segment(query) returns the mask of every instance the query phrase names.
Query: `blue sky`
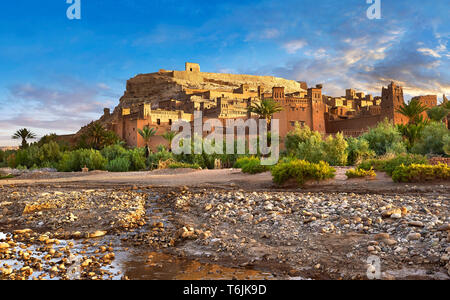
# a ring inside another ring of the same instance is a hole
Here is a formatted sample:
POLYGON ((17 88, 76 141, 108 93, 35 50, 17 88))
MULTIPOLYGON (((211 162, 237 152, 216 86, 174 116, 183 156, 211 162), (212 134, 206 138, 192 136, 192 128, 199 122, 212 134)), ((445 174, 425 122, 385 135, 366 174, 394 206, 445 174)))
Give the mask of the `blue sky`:
POLYGON ((114 107, 125 90, 126 80, 140 73, 155 72, 161 68, 183 70, 185 61, 201 63, 202 71, 240 73, 281 76, 290 79, 307 81, 310 86, 322 82, 327 95, 338 96, 345 94, 345 89, 352 87, 367 93, 381 94, 381 87, 394 80, 403 85, 407 96, 430 94, 450 94, 450 43, 450 2, 446 0, 423 1, 415 0, 381 0, 382 20, 368 20, 366 11, 370 5, 364 0, 299 0, 267 1, 245 0, 235 1, 171 0, 159 1, 137 0, 81 0, 82 20, 68 20, 65 13, 69 6, 65 0, 23 0, 3 2, 0 8, 0 145, 16 144, 10 138, 14 131, 23 127, 30 128, 40 136, 54 132, 59 134, 74 133, 83 125, 98 118, 105 107, 114 107))

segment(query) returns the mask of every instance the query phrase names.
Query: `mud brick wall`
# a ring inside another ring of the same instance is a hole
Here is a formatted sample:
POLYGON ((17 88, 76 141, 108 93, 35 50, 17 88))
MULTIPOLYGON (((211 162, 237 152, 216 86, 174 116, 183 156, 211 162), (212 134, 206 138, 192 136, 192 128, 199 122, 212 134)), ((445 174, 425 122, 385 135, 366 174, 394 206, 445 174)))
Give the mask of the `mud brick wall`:
POLYGON ((450 158, 439 157, 435 157, 430 159, 429 160, 430 164, 435 165, 440 164, 438 163, 448 164, 446 165, 450 166, 450 158))

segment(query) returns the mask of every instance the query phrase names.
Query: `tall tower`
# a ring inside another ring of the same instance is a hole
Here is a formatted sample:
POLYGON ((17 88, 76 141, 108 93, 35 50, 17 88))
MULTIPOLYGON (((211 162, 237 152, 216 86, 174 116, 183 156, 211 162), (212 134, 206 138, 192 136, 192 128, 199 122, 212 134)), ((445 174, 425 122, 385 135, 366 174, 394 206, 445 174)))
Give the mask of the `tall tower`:
POLYGON ((311 129, 318 132, 325 133, 325 104, 322 98, 322 85, 316 85, 316 88, 308 88, 308 98, 311 109, 311 129))
POLYGON ((274 101, 280 102, 284 100, 285 98, 285 88, 283 87, 273 87, 272 92, 272 96, 274 101))
POLYGON ((392 121, 396 124, 406 124, 409 122, 408 118, 397 112, 398 109, 404 105, 404 100, 403 91, 402 87, 397 85, 393 81, 387 88, 383 87, 382 92, 381 111, 382 118, 387 118, 392 121))

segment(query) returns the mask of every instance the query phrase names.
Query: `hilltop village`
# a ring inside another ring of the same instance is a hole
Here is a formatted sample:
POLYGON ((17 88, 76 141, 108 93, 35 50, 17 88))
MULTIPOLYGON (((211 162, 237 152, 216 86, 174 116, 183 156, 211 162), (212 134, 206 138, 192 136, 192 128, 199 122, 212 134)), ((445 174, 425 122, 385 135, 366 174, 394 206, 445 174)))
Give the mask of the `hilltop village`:
MULTIPOLYGON (((174 71, 160 70, 156 73, 138 75, 127 82, 126 90, 118 105, 113 112, 108 108, 104 108, 104 114, 99 121, 106 128, 113 131, 130 146, 144 146, 144 141, 137 131, 147 125, 157 130, 157 136, 152 141, 152 147, 165 143, 164 139, 158 136, 170 130, 172 123, 178 120, 193 122, 194 111, 202 111, 204 120, 214 118, 224 122, 228 119, 237 119, 258 118, 248 112, 248 108, 254 104, 269 98, 274 100, 284 108, 282 112, 276 113, 273 117, 280 120, 280 136, 284 137, 298 123, 325 134, 334 134, 340 132, 347 136, 359 136, 386 118, 397 124, 408 123, 407 119, 395 111, 404 104, 403 89, 393 82, 382 88, 381 96, 366 95, 353 89, 346 90, 346 95, 341 97, 333 97, 322 94, 323 86, 319 84, 310 88, 307 83, 268 76, 262 76, 210 73, 201 72, 199 64, 187 63, 184 71, 174 71)), ((416 98, 430 108, 438 104, 436 95, 417 96, 416 98)))

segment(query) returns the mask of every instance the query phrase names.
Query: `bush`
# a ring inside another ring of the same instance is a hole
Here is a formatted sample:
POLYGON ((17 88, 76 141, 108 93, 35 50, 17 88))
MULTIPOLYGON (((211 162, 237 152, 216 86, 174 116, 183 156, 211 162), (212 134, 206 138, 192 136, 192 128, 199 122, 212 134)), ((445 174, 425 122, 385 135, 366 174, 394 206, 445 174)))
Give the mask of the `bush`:
POLYGON ((343 166, 347 165, 348 155, 348 144, 344 137, 342 133, 338 133, 335 137, 329 136, 326 140, 324 144, 324 151, 326 156, 324 160, 331 165, 336 166, 343 166))
POLYGON ((55 167, 59 161, 61 159, 62 155, 59 144, 51 140, 50 142, 41 146, 34 144, 27 148, 17 151, 14 157, 11 158, 8 164, 12 169, 20 165, 29 169, 34 168, 51 167, 55 167))
POLYGON ((233 167, 235 168, 242 169, 242 173, 255 174, 262 173, 266 172, 270 170, 270 168, 271 167, 262 165, 261 162, 260 158, 256 157, 242 157, 238 159, 237 160, 233 167))
POLYGON ((368 141, 364 139, 359 139, 351 137, 347 139, 348 147, 347 152, 348 150, 348 159, 347 164, 350 165, 355 165, 359 164, 363 161, 372 158, 376 155, 374 151, 370 149, 370 146, 368 141))
POLYGON ((306 141, 300 143, 297 147, 296 157, 302 160, 305 160, 309 162, 316 163, 324 160, 326 156, 324 148, 324 143, 320 134, 321 133, 316 133, 318 134, 313 135, 306 141))
POLYGON ((90 170, 105 170, 107 163, 106 157, 105 159, 98 150, 88 149, 80 149, 78 150, 69 152, 68 151, 64 153, 61 160, 58 165, 58 171, 67 172, 79 171, 86 166, 90 170))
POLYGON ((443 149, 447 156, 450 156, 450 135, 448 135, 444 137, 443 142, 444 144, 443 149))
POLYGON ((128 150, 127 157, 131 164, 130 166, 130 170, 134 171, 138 171, 146 169, 146 165, 145 148, 136 148, 132 150, 128 150))
POLYGON ((403 138, 401 134, 396 127, 387 119, 382 122, 378 124, 378 126, 372 129, 367 133, 362 136, 362 138, 368 141, 371 150, 375 151, 375 152, 379 157, 387 153, 393 153, 398 154, 406 152, 406 147, 403 142, 403 138))
POLYGON ((253 158, 251 157, 240 157, 242 158, 238 158, 235 163, 234 162, 233 168, 240 169, 242 169, 244 165, 245 165, 253 158))
POLYGON ((287 135, 285 139, 285 146, 288 153, 292 155, 296 154, 299 144, 307 142, 312 136, 316 136, 321 134, 313 131, 307 126, 303 126, 303 127, 297 122, 296 122, 294 130, 290 131, 287 135))
POLYGON ((408 154, 402 154, 397 156, 392 157, 388 156, 384 158, 372 159, 365 161, 358 166, 359 169, 367 170, 374 169, 378 171, 383 171, 387 173, 391 176, 395 169, 401 165, 409 166, 413 164, 428 164, 428 160, 424 156, 420 155, 408 154))
POLYGON ((397 167, 393 173, 392 178, 395 182, 421 182, 437 180, 450 180, 450 168, 445 164, 440 164, 435 166, 419 164, 413 164, 409 166, 402 165, 397 167))
POLYGON ((272 170, 273 181, 280 185, 286 182, 291 179, 295 179, 300 187, 302 185, 308 180, 323 180, 327 179, 334 178, 336 170, 323 161, 317 164, 308 162, 304 160, 300 160, 296 159, 288 162, 282 162, 273 167, 272 170))
POLYGON ((160 161, 163 161, 174 160, 174 154, 164 149, 163 150, 155 153, 150 153, 149 157, 147 159, 147 165, 151 170, 156 169, 157 169, 160 161))
POLYGON ((106 158, 109 161, 115 160, 116 159, 127 155, 127 150, 120 145, 113 145, 106 147, 103 149, 101 151, 102 156, 106 158))
POLYGON ((115 159, 108 162, 106 166, 106 170, 107 170, 110 172, 128 172, 130 169, 131 164, 130 160, 126 157, 119 157, 115 159))
POLYGON ((445 144, 448 148, 448 140, 450 135, 450 131, 446 127, 444 123, 440 122, 431 122, 425 126, 421 133, 421 137, 417 143, 412 147, 411 152, 425 155, 429 154, 440 155, 445 155, 445 144))
POLYGON ((261 164, 261 160, 259 158, 253 157, 252 156, 242 167, 242 172, 244 173, 251 174, 255 174, 262 173, 266 172, 270 170, 270 167, 261 164))
POLYGON ((356 169, 352 169, 346 172, 346 176, 349 178, 360 178, 369 177, 373 178, 376 177, 376 174, 374 170, 373 169, 367 170, 366 170, 358 168, 356 169))
POLYGON ((170 169, 179 169, 183 168, 190 169, 201 169, 201 167, 199 165, 195 164, 191 164, 179 162, 173 162, 168 165, 169 170, 170 169))

